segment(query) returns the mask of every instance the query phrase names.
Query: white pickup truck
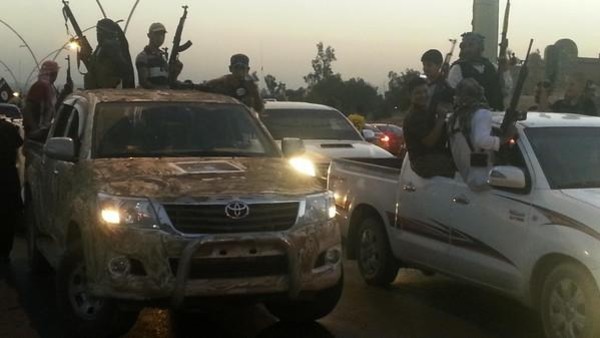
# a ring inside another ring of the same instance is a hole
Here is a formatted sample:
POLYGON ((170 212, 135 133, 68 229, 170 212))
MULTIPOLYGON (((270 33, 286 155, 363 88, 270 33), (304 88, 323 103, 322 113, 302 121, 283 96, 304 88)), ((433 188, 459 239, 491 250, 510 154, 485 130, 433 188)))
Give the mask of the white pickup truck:
MULTIPOLYGON (((414 267, 453 276, 506 294, 539 311, 547 337, 600 337, 600 138, 600 119, 570 114, 530 113, 527 120, 518 123, 519 137, 515 145, 499 154, 489 175, 490 189, 482 192, 471 191, 457 172, 454 178, 436 177, 429 179, 420 178, 411 169, 409 158, 399 160, 333 161, 328 179, 329 189, 335 192, 337 210, 348 257, 357 260, 362 276, 369 285, 382 285, 390 283, 395 279, 399 267, 414 267)), ((500 123, 501 116, 495 116, 495 122, 500 123)))

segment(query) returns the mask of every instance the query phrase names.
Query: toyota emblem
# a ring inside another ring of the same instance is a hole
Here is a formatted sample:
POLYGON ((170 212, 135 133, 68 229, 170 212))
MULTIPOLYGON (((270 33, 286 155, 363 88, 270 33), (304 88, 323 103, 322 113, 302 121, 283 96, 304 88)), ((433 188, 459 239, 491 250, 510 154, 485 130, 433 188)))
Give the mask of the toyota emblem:
POLYGON ((245 203, 241 201, 235 201, 228 203, 225 207, 225 212, 226 216, 232 219, 237 220, 242 219, 246 217, 250 214, 250 210, 249 206, 245 203))

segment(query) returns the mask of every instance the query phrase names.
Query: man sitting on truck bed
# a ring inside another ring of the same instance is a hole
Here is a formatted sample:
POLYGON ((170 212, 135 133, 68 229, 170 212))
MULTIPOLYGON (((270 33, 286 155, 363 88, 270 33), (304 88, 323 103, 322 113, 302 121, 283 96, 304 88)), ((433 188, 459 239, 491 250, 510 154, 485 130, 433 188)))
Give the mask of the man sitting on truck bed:
POLYGON ((428 86, 425 79, 418 77, 409 82, 408 86, 411 103, 408 114, 403 125, 408 154, 413 169, 420 177, 429 178, 435 176, 440 176, 453 177, 456 170, 451 156, 447 146, 446 124, 445 120, 447 112, 440 110, 433 112, 428 109, 429 95, 428 86))

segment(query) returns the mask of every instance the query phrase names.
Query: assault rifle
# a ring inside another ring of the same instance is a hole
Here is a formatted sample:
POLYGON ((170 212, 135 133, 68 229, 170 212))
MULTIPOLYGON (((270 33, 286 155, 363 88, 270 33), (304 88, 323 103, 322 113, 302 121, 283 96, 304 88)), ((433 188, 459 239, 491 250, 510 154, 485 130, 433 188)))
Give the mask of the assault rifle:
POLYGON ((503 24, 503 30, 501 36, 502 36, 501 40, 499 53, 498 60, 498 69, 501 76, 503 71, 505 71, 508 64, 508 57, 507 52, 509 44, 508 37, 507 37, 509 25, 510 11, 510 0, 508 0, 506 6, 503 24))
POLYGON ((448 75, 450 67, 450 62, 452 58, 457 42, 457 39, 448 39, 451 43, 451 48, 449 52, 450 53, 447 53, 445 57, 444 62, 441 68, 441 72, 443 77, 446 78, 448 75))
MULTIPOLYGON (((184 12, 182 16, 179 21, 173 41, 173 45, 169 59, 169 70, 174 69, 175 65, 178 61, 179 53, 186 50, 192 46, 192 42, 189 40, 182 45, 180 45, 183 28, 187 17, 187 12, 188 6, 182 6, 184 12)), ((175 78, 174 76, 170 82, 175 82, 175 78)))
POLYGON ((66 83, 73 83, 71 72, 71 68, 70 55, 67 55, 66 59, 67 61, 66 79, 66 83))
POLYGON ((69 30, 68 27, 67 22, 70 22, 74 30, 76 35, 74 39, 78 44, 80 46, 77 55, 77 63, 79 68, 80 62, 83 62, 89 72, 91 59, 90 61, 93 50, 89 42, 85 36, 84 36, 82 31, 69 6, 69 2, 66 0, 62 0, 64 6, 62 10, 65 21, 65 25, 67 28, 67 34, 69 30))
POLYGON ((523 88, 528 75, 528 63, 531 50, 533 44, 533 40, 531 38, 526 57, 521 67, 514 91, 511 98, 510 104, 506 112, 501 125, 501 130, 504 134, 510 126, 515 124, 517 120, 522 120, 526 119, 526 112, 524 113, 520 112, 517 110, 521 95, 522 95, 523 88))

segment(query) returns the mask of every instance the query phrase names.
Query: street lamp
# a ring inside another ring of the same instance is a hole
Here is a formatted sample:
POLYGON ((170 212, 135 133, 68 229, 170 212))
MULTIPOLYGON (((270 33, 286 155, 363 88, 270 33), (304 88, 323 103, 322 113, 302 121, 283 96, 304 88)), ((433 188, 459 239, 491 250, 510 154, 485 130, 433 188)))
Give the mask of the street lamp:
POLYGON ((39 63, 37 58, 34 53, 25 40, 14 28, 7 23, 1 19, 0 18, 0 23, 4 24, 5 26, 11 30, 14 34, 18 36, 20 40, 24 43, 24 45, 29 51, 31 55, 34 60, 36 67, 39 67, 39 63))
MULTIPOLYGON (((61 47, 51 52, 40 61, 42 62, 54 55, 51 60, 55 61, 63 50, 78 50, 80 46, 74 38, 71 38, 65 42, 61 47)), ((25 83, 25 87, 28 87, 30 81, 35 71, 40 68, 37 64, 32 70, 27 78, 25 83)), ((82 31, 82 33, 86 32, 96 27, 95 25, 87 28, 82 31)))
POLYGON ((140 0, 136 0, 136 1, 133 6, 127 19, 126 24, 124 28, 124 33, 126 33, 131 19, 135 11, 140 0))

